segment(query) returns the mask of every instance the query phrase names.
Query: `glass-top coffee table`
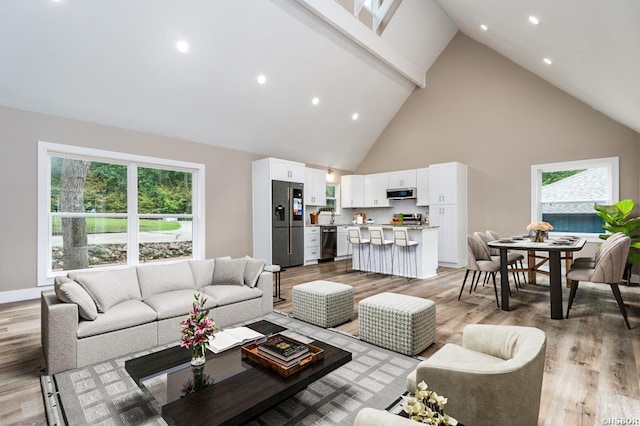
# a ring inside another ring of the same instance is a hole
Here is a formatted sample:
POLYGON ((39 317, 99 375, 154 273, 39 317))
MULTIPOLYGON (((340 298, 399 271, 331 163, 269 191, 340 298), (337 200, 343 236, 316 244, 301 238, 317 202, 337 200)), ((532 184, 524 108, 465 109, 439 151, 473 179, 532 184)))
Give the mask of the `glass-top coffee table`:
MULTIPOLYGON (((191 350, 176 346, 126 361, 124 367, 140 388, 155 383, 148 388, 162 407, 162 416, 170 425, 189 424, 243 424, 277 404, 301 391, 310 384, 350 361, 353 357, 349 352, 317 340, 309 343, 324 350, 324 358, 288 377, 284 377, 268 368, 242 358, 240 346, 218 354, 207 350, 207 360, 203 367, 190 366, 191 350)), ((280 326, 264 320, 244 325, 265 335, 271 335, 287 330, 280 326)))

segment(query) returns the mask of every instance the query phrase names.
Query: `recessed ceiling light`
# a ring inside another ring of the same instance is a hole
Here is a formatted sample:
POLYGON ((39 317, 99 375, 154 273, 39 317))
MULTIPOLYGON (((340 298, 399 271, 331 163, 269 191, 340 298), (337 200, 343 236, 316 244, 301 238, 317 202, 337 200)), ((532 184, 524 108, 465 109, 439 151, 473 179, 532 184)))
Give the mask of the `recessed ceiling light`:
POLYGON ((182 53, 185 53, 189 51, 189 46, 187 42, 183 41, 179 41, 176 45, 177 50, 182 53))
POLYGON ((539 24, 539 20, 534 16, 529 16, 529 22, 530 22, 535 25, 537 25, 539 24))
POLYGON ((351 118, 355 121, 356 120, 359 118, 359 114, 358 113, 354 113, 351 118))
POLYGON ((485 24, 481 24, 480 27, 483 31, 487 31, 488 29, 488 28, 485 24))
POLYGON ((314 97, 311 102, 312 102, 313 105, 317 105, 319 103, 319 99, 318 97, 314 97))
POLYGON ((257 82, 262 85, 265 84, 266 80, 266 76, 261 74, 257 78, 257 82))
POLYGON ((552 64, 552 60, 548 58, 544 58, 543 61, 545 63, 548 65, 551 65, 552 64))

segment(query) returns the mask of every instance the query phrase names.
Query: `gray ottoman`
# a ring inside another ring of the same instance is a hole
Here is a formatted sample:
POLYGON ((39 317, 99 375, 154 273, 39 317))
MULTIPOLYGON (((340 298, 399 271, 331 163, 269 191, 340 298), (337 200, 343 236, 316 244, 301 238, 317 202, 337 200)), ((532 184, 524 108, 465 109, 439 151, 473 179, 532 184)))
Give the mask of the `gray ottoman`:
POLYGON ((328 281, 314 281, 294 286, 292 290, 293 316, 296 318, 324 328, 332 327, 339 324, 349 321, 353 318, 354 310, 354 294, 351 286, 328 281))
POLYGON ((436 314, 435 303, 428 299, 393 293, 383 293, 363 299, 359 303, 359 338, 363 341, 407 355, 416 355, 433 343, 436 332, 436 314))

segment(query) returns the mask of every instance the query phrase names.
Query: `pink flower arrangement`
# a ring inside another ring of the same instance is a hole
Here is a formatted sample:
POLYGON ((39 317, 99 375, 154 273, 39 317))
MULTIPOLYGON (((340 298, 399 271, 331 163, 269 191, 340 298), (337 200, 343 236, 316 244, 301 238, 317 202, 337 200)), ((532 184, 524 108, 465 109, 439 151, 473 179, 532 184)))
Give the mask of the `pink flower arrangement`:
POLYGON ((185 320, 181 323, 182 329, 181 331, 182 335, 180 346, 192 349, 198 347, 207 348, 210 336, 212 336, 218 328, 214 321, 208 318, 209 309, 203 309, 207 299, 196 293, 194 296, 193 309, 185 320))
POLYGON ((543 231, 547 232, 553 230, 553 226, 550 223, 542 221, 538 221, 532 223, 527 226, 527 230, 530 231, 532 230, 537 231, 543 231))

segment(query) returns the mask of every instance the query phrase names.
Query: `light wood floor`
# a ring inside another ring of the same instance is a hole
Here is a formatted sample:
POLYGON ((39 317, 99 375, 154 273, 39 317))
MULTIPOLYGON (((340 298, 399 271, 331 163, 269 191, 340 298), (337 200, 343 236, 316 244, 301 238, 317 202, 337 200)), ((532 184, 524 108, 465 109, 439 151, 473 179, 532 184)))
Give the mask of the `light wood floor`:
MULTIPOLYGON (((538 285, 526 285, 517 292, 513 289, 510 312, 504 312, 496 307, 492 286, 480 287, 470 295, 466 290, 459 302, 457 298, 465 269, 439 269, 438 277, 426 280, 408 280, 401 278, 388 278, 345 270, 345 262, 333 262, 312 266, 291 268, 282 273, 282 294, 287 300, 274 306, 276 310, 291 312, 291 287, 297 284, 320 279, 340 282, 354 286, 356 303, 368 296, 385 291, 414 295, 431 299, 437 305, 437 328, 436 343, 419 355, 428 357, 448 342, 460 343, 462 330, 466 324, 481 323, 535 326, 545 331, 547 336, 547 349, 539 425, 600 425, 602 418, 640 418, 640 288, 620 286, 628 309, 632 330, 627 330, 609 287, 581 283, 569 320, 549 320, 548 279, 540 275, 538 285)), ((38 375, 44 366, 40 345, 40 319, 39 300, 0 305, 0 425, 18 424, 23 425, 46 424, 38 375)), ((358 333, 357 318, 337 328, 354 334, 358 333)), ((568 292, 564 289, 565 310, 568 292)))

